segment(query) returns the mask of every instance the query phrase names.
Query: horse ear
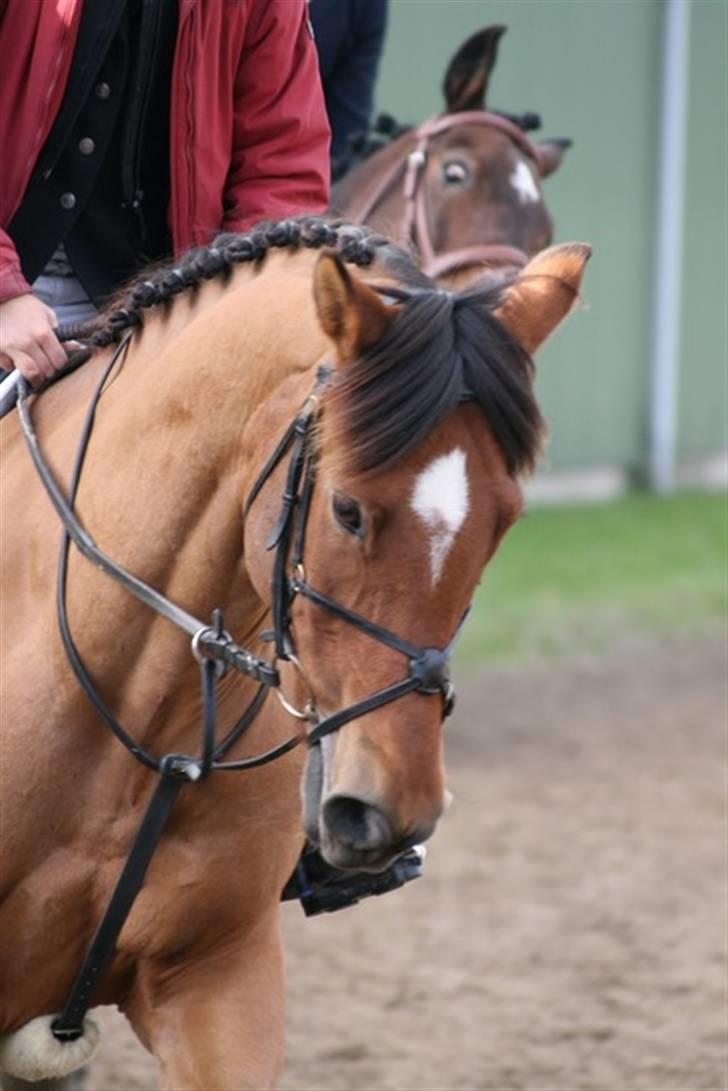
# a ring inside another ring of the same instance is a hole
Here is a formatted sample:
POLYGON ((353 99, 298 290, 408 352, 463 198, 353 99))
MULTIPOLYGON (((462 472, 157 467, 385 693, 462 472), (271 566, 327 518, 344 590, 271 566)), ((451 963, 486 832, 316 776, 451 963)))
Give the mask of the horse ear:
POLYGON ((490 75, 495 65, 499 40, 506 30, 505 26, 496 25, 481 29, 464 42, 450 61, 443 82, 443 92, 446 104, 446 112, 451 113, 485 108, 485 98, 490 75))
POLYGON ((577 299, 584 269, 591 255, 591 247, 584 243, 568 243, 555 246, 543 251, 530 261, 519 276, 505 292, 502 301, 494 314, 529 354, 534 353, 570 311, 577 299))
POLYGON ((541 177, 546 177, 553 173, 559 167, 566 152, 572 145, 573 141, 567 138, 554 138, 549 140, 539 141, 537 145, 539 152, 539 161, 541 177))
POLYGON ((313 290, 318 319, 323 330, 335 344, 341 361, 355 358, 380 339, 396 315, 396 308, 386 305, 377 293, 356 277, 351 275, 344 262, 335 251, 326 250, 321 253, 314 268, 313 290))

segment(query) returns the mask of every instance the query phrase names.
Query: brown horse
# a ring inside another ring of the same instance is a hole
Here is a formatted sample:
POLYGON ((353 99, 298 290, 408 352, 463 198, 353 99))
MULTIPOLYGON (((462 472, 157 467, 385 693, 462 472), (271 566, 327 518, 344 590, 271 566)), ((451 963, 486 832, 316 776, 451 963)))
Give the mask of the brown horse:
POLYGON ((531 142, 521 124, 505 115, 486 110, 485 101, 489 80, 496 62, 498 41, 507 28, 493 25, 476 33, 461 46, 448 65, 443 84, 445 112, 408 131, 355 167, 333 189, 331 207, 337 213, 356 223, 365 223, 390 235, 402 244, 415 244, 424 272, 445 284, 462 286, 483 274, 484 270, 518 268, 552 241, 553 224, 542 197, 541 180, 556 170, 571 142, 565 139, 531 142))
MULTIPOLYGON (((228 237, 138 284, 104 322, 97 342, 110 342, 126 326, 136 330, 104 382, 75 505, 84 529, 109 556, 198 618, 219 606, 239 644, 274 659, 257 637, 272 615, 285 703, 307 709, 309 743, 261 767, 225 772, 195 753, 201 709, 198 668, 187 635, 74 550, 66 578, 68 624, 100 696, 134 738, 134 754, 172 755, 187 779, 92 1001, 118 1005, 157 1060, 163 1089, 261 1089, 273 1086, 282 1065, 284 1008, 278 900, 307 834, 336 867, 377 870, 433 830, 444 806, 441 720, 448 695, 447 654, 484 567, 522 507, 518 476, 534 465, 543 423, 532 394, 530 354, 570 311, 590 249, 578 243, 544 252, 499 296, 438 291, 392 246, 357 229, 300 221, 263 226, 248 236, 228 237)), ((59 1042, 51 1032, 158 778, 107 731, 70 670, 55 623, 54 586, 60 527, 13 416, 3 421, 2 886, 0 900, 0 1071, 25 1081, 60 1077, 87 1059, 96 1034, 89 1018, 78 1042, 59 1042)), ((90 393, 109 364, 112 345, 35 400, 31 408, 40 447, 62 489, 66 489, 90 393)), ((229 755, 239 761, 286 741, 294 722, 272 695, 229 755)), ((219 683, 219 729, 228 730, 257 687, 247 675, 231 670, 219 683)), ((194 640, 205 668, 210 629, 194 640)))

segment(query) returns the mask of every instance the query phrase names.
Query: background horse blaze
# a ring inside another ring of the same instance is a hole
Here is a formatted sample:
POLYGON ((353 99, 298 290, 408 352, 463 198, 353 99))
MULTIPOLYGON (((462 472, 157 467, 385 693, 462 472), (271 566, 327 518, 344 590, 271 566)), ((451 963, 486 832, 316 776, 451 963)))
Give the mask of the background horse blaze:
MULTIPOLYGON (((316 258, 304 245, 310 225, 269 225, 247 240, 224 238, 208 255, 193 254, 182 270, 189 288, 172 305, 151 310, 102 396, 76 507, 84 524, 106 552, 200 617, 219 605, 236 640, 253 649, 271 603, 271 553, 264 547, 279 516, 286 467, 277 467, 242 520, 243 505, 273 446, 312 391, 320 363, 336 356, 320 398, 319 465, 305 536, 304 561, 308 585, 419 647, 444 648, 456 631, 483 568, 521 506, 516 474, 532 465, 542 435, 527 356, 568 312, 577 294, 589 247, 558 246, 532 263, 500 299, 435 292, 392 248, 350 230, 318 226, 336 249, 368 265, 355 272, 333 253, 316 258), (202 271, 210 260, 228 271, 205 281, 202 271)), ((102 727, 64 661, 52 603, 59 525, 27 457, 15 418, 2 424, 4 597, 2 817, 4 844, 0 939, 0 1058, 7 1057, 16 1030, 61 1006, 133 837, 154 779, 102 727)), ((301 850, 301 750, 249 773, 218 775, 183 789, 94 1002, 118 1004, 158 1063, 162 1088, 271 1088, 283 1063, 284 1008, 278 898, 301 850)), ((348 724, 311 749, 303 781, 304 826, 330 861, 375 868, 433 828, 442 809, 441 696, 414 692, 348 724)), ((102 694, 142 745, 159 755, 194 748, 199 720, 198 672, 187 639, 74 552, 68 573, 71 629, 102 694)), ((407 658, 297 594, 291 607, 292 633, 305 675, 282 663, 283 689, 294 703, 312 697, 323 717, 406 675, 407 658)), ((105 349, 37 400, 33 408, 40 440, 58 477, 66 484, 89 394, 110 355, 105 349)), ((289 715, 271 697, 232 757, 258 753, 291 734, 289 715)), ((232 672, 220 684, 221 732, 231 726, 255 686, 232 672)), ((125 315, 164 295, 164 272, 126 300, 125 315)))
POLYGON ((349 172, 332 190, 331 208, 338 214, 385 232, 405 245, 414 244, 426 273, 445 283, 461 286, 495 267, 499 272, 519 267, 551 242, 553 225, 542 195, 540 182, 556 170, 572 141, 562 138, 532 142, 524 129, 539 126, 539 118, 532 114, 517 118, 487 110, 486 103, 489 82, 497 59, 498 42, 507 28, 493 25, 477 32, 464 42, 449 62, 443 82, 445 111, 395 139, 349 172))

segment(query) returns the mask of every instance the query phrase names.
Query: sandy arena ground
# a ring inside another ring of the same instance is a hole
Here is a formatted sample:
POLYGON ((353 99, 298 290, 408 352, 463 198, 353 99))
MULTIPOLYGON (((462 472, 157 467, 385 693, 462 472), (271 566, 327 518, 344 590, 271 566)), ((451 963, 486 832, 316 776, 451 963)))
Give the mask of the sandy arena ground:
MULTIPOLYGON (((289 1059, 281 1087, 288 1091, 721 1091, 728 1087, 726 1005, 726 658, 722 640, 666 645, 635 642, 599 658, 486 672, 461 683, 458 714, 447 728, 450 778, 456 801, 431 845, 425 878, 405 889, 336 915, 306 921, 296 905, 284 910, 289 956, 289 1059)), ((154 1067, 117 1014, 109 1013, 107 1037, 88 1084, 90 1091, 140 1091, 155 1088, 154 1067)))

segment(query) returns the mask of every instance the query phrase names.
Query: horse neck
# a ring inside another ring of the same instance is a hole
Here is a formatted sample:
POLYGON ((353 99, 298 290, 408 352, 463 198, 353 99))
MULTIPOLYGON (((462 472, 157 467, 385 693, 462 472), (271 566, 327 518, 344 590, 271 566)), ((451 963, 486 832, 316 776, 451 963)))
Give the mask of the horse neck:
POLYGON ((313 257, 310 251, 300 255, 271 255, 262 273, 256 276, 248 267, 238 268, 227 287, 216 286, 208 299, 185 307, 177 319, 174 305, 166 321, 149 323, 115 384, 117 450, 131 448, 135 436, 143 462, 142 485, 152 491, 164 480, 178 483, 171 496, 157 497, 156 505, 165 504, 171 514, 182 506, 192 511, 204 509, 226 481, 236 482, 240 511, 241 491, 250 474, 243 442, 249 420, 289 377, 310 371, 325 351, 325 340, 314 314, 309 275, 313 257), (172 462, 176 473, 169 474, 172 462))
MULTIPOLYGON (((298 375, 303 388, 326 347, 311 302, 310 271, 313 256, 309 251, 305 261, 272 261, 265 276, 237 275, 227 289, 174 324, 176 302, 167 317, 151 318, 101 397, 76 504, 87 530, 111 557, 201 619, 208 620, 213 607, 224 608, 227 626, 242 644, 259 628, 266 609, 250 585, 243 558, 242 505, 253 470, 244 441, 250 416, 276 397, 276 412, 283 420, 288 404, 277 397, 277 391, 298 375)), ((196 687, 196 669, 189 654, 189 641, 88 565, 70 571, 70 611, 86 647, 104 647, 108 639, 104 618, 113 617, 116 630, 124 633, 128 655, 122 670, 111 668, 106 692, 123 720, 144 724, 162 694, 196 687)), ((72 461, 88 391, 108 354, 104 353, 39 400, 38 424, 41 442, 54 466, 65 467, 72 461), (62 400, 75 402, 64 417, 57 414, 62 400)), ((155 738, 165 725, 148 725, 155 738)), ((49 526, 48 539, 56 542, 56 526, 49 526)), ((276 436, 260 437, 272 445, 276 436)))
POLYGON ((314 312, 311 288, 311 269, 316 254, 303 249, 293 254, 286 251, 270 251, 262 268, 248 263, 234 266, 228 278, 220 276, 203 283, 193 291, 177 296, 167 310, 147 312, 147 319, 136 339, 127 369, 136 371, 150 392, 158 386, 161 401, 190 386, 198 388, 196 398, 204 405, 208 397, 216 405, 221 390, 239 389, 243 397, 239 411, 252 413, 274 383, 293 371, 310 366, 312 358, 321 351, 323 340, 314 312), (170 375, 175 379, 170 390, 170 375))

